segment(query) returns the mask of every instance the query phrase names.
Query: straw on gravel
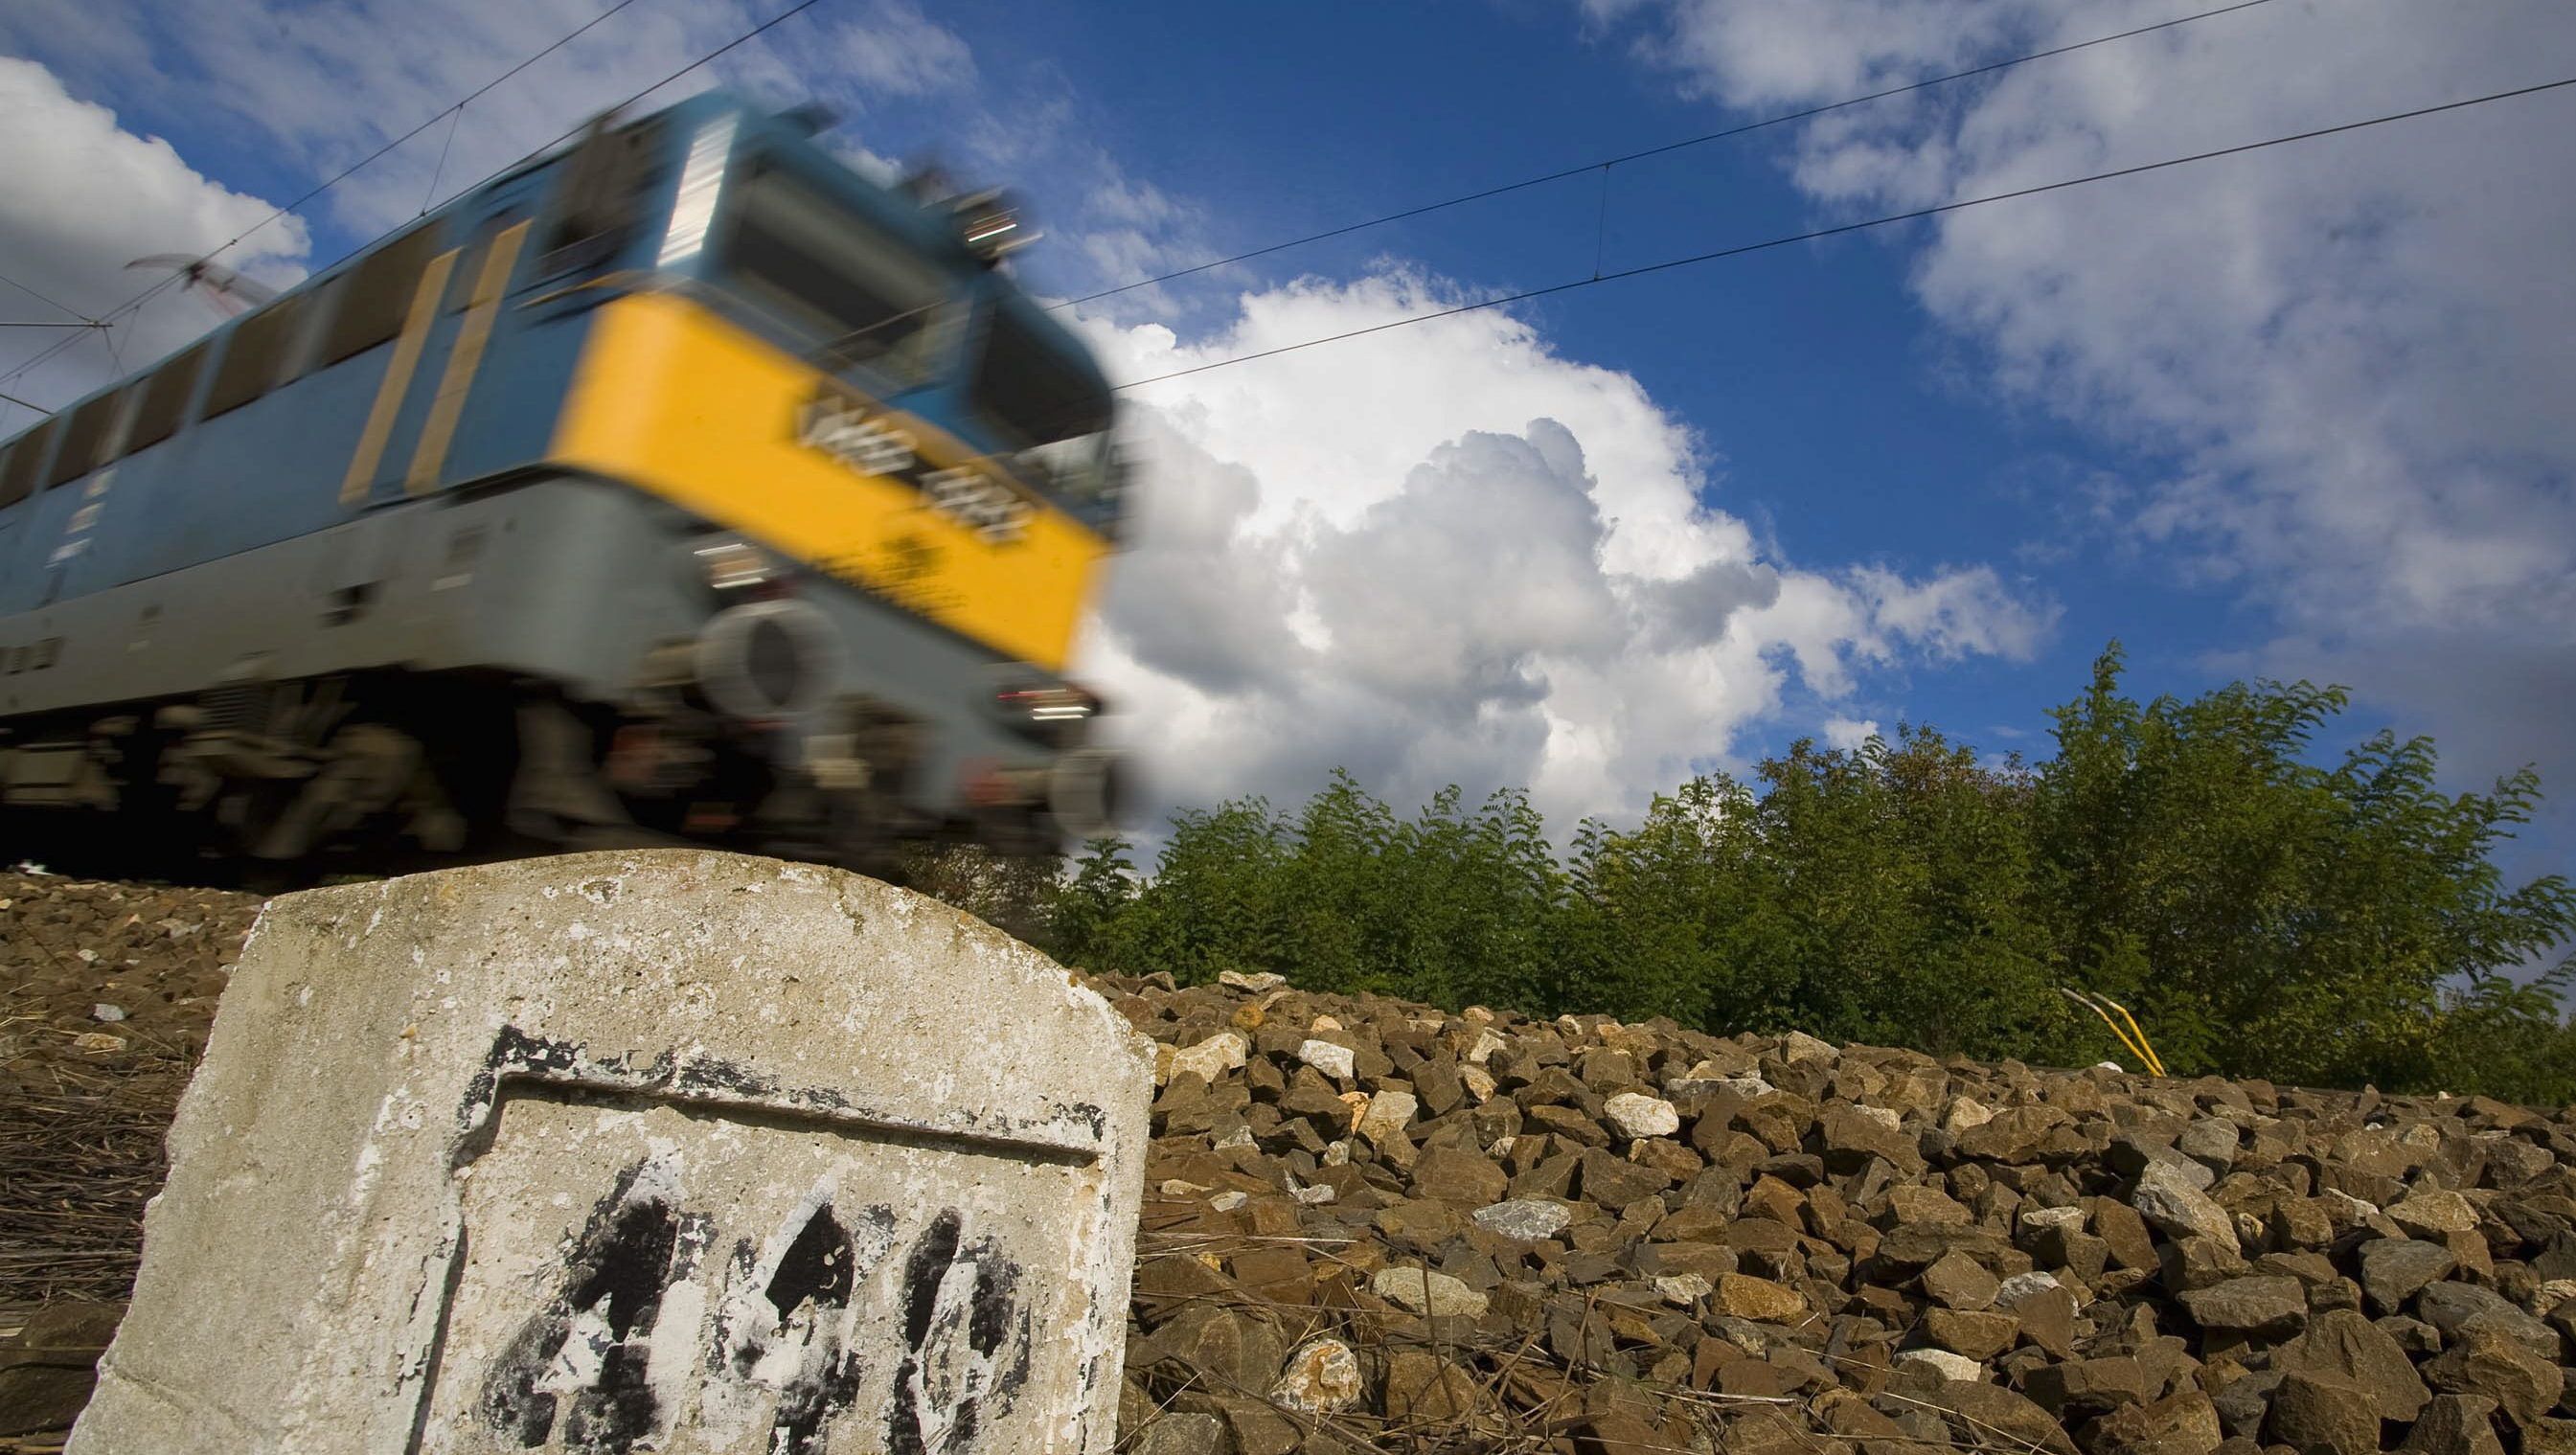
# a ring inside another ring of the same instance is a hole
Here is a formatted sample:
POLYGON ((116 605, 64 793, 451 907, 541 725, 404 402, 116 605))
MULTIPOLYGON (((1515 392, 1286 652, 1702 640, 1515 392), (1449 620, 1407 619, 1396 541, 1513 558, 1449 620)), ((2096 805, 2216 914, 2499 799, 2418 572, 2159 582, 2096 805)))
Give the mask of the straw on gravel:
POLYGON ((139 1261, 138 1231, 145 1205, 164 1179, 163 1136, 186 1077, 185 1065, 175 1061, 149 1071, 92 1075, 57 1067, 55 1090, 21 1089, 13 1095, 10 1115, 0 1126, 0 1307, 25 1308, 67 1299, 119 1302, 127 1295, 139 1261))

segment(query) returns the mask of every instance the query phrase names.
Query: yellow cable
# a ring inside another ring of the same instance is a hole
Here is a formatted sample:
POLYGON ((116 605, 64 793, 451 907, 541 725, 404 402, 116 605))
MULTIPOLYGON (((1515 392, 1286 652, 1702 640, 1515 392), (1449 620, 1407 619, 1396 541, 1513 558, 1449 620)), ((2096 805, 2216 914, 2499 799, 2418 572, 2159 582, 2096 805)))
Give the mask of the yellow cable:
POLYGON ((2126 1007, 2104 995, 2103 1000, 2119 1011, 2137 1037, 2138 1047, 2154 1075, 2162 1077, 2168 1074, 2163 1064, 2148 1041, 2146 1034, 2126 1007))
POLYGON ((2127 1034, 2102 1006, 2089 996, 2069 988, 2061 987, 2061 993, 2094 1012, 2127 1050, 2144 1065, 2153 1063, 2150 1054, 2127 1034))

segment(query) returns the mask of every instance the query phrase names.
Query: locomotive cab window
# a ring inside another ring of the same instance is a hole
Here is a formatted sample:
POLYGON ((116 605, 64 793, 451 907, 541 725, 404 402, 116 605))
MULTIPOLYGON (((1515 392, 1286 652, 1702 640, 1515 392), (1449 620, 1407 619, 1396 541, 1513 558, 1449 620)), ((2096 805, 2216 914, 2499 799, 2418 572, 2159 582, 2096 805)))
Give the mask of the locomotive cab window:
POLYGON ((1115 515, 1118 472, 1109 437, 1114 403, 1104 383, 1010 311, 1002 309, 992 317, 973 371, 972 392, 976 409, 1004 439, 1015 474, 1097 525, 1115 515))
POLYGON ((755 165, 734 181, 730 238, 725 251, 724 275, 740 295, 816 340, 815 361, 828 369, 855 362, 872 365, 911 383, 928 376, 938 306, 947 291, 938 272, 904 244, 876 229, 853 211, 778 170, 755 165))

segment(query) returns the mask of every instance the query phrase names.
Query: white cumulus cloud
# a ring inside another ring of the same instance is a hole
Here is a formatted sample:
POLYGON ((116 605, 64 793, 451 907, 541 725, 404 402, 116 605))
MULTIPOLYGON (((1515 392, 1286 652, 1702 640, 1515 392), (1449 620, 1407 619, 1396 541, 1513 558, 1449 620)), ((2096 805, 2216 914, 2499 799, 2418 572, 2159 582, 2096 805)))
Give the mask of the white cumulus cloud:
MULTIPOLYGON (((38 296, 86 318, 103 315, 160 277, 123 269, 124 262, 158 253, 199 253, 254 227, 274 210, 271 203, 233 190, 199 173, 165 139, 129 132, 107 108, 73 98, 49 70, 33 61, 0 56, 0 134, 23 141, 0 149, 0 271, 17 286, 0 286, 0 308, 15 319, 52 320, 70 317, 38 296)), ((222 316, 201 298, 165 293, 137 315, 117 323, 108 341, 86 336, 0 388, 49 406, 116 376, 115 358, 137 368, 187 341, 222 316)), ((307 244, 303 225, 290 217, 255 234, 226 260, 244 273, 278 283, 299 276, 307 244)), ((53 330, 0 331, 0 373, 15 369, 61 341, 53 330)), ((0 406, 0 433, 14 433, 36 418, 15 406, 0 406)))
MULTIPOLYGON (((2273 638, 2236 660, 2256 670, 2337 678, 2458 750, 2454 764, 2485 774, 2537 760, 2566 796, 2576 789, 2576 737, 2562 695, 2539 689, 2576 673, 2576 351, 2576 289, 2568 286, 2565 239, 2576 234, 2576 91, 2561 91, 1950 215, 1912 233, 1914 294, 1941 328, 1975 346, 1996 385, 2139 452, 2148 475, 2114 528, 2172 563, 2176 578, 2235 592, 2273 638)), ((2558 0, 2503 0, 2464 7, 2349 0, 2265 5, 1826 117, 1799 131, 1786 164, 1825 220, 1928 205, 2575 76, 2576 31, 2558 0)), ((2163 0, 1592 0, 1591 18, 1694 92, 1749 111, 1805 106, 2174 16, 2163 0)), ((1932 620, 1935 640, 1972 641, 1939 621, 1940 600, 1887 598, 1898 615, 1932 620)))
POLYGON ((1881 726, 1875 719, 1855 719, 1839 716, 1827 718, 1821 726, 1823 738, 1829 747, 1849 751, 1863 747, 1871 738, 1882 736, 1881 726))
MULTIPOLYGON (((1293 800, 1339 765, 1401 803, 1456 781, 1472 791, 1523 785, 1560 827, 1585 814, 1624 815, 1697 769, 1732 762, 1740 734, 1779 711, 1793 685, 1828 698, 1851 692, 1856 667, 1965 654, 2029 655, 2050 618, 1980 566, 1913 579, 1879 566, 1821 569, 1782 561, 1710 498, 1723 493, 1704 442, 1624 373, 1564 358, 1525 320, 1483 311, 1135 389, 1145 471, 1134 549, 1119 559, 1085 667, 1125 710, 1167 805, 1256 792, 1293 800)), ((1091 324, 1114 377, 1133 379, 1430 311, 1454 300, 1438 281, 1398 271, 1340 283, 1308 280, 1243 295, 1233 326, 1186 344, 1161 324, 1091 324)))
POLYGON ((0 42, 53 60, 78 92, 142 87, 204 137, 266 146, 291 175, 321 180, 364 160, 425 121, 435 123, 362 167, 311 205, 366 235, 401 224, 649 86, 662 86, 636 105, 647 112, 698 90, 725 85, 777 106, 818 101, 846 115, 971 89, 978 75, 969 45, 910 0, 854 0, 785 18, 758 39, 667 81, 787 8, 741 0, 632 5, 603 20, 609 0, 358 0, 320 7, 294 0, 214 0, 177 7, 141 0, 18 0, 0 11, 0 42), (461 116, 441 115, 472 94, 461 116))

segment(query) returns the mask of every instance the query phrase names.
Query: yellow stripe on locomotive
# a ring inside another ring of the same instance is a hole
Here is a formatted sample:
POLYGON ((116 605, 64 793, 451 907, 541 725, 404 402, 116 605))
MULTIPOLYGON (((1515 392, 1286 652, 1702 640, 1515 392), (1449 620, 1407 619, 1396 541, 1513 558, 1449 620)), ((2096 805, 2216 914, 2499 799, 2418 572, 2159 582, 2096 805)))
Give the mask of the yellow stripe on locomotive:
POLYGON ((748 331, 678 290, 631 293, 599 308, 550 451, 555 463, 625 481, 1021 662, 1060 672, 1108 542, 1098 533, 1011 480, 993 463, 927 420, 892 409, 748 331))

